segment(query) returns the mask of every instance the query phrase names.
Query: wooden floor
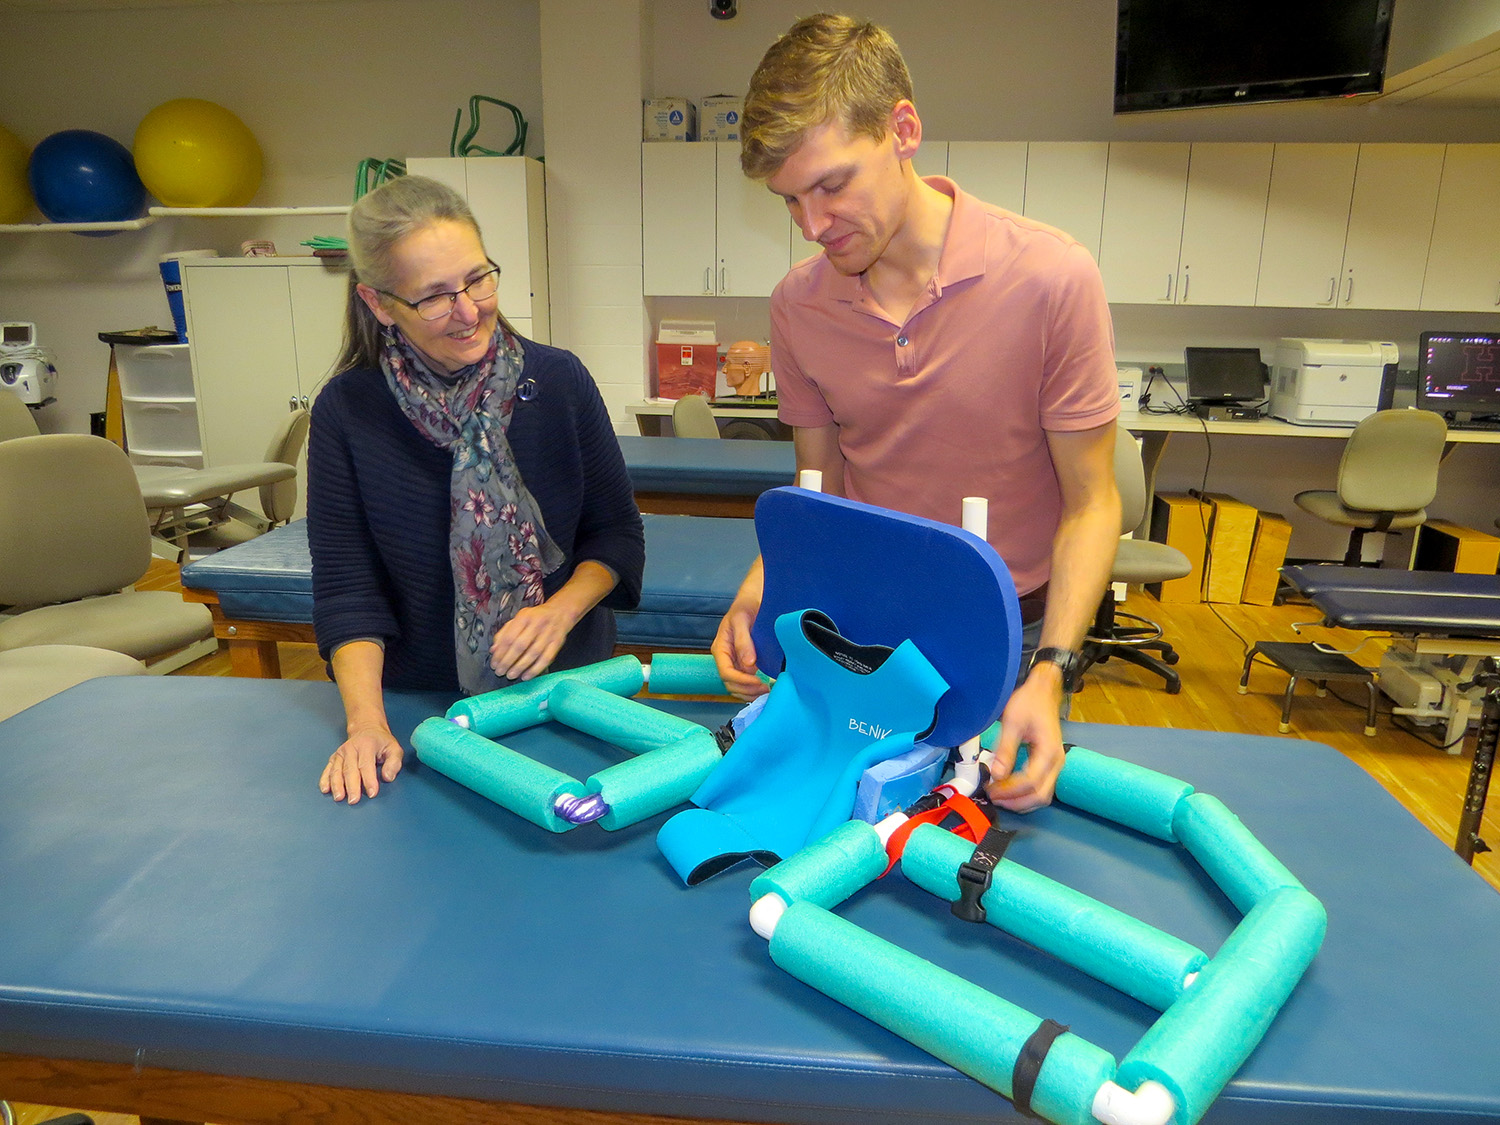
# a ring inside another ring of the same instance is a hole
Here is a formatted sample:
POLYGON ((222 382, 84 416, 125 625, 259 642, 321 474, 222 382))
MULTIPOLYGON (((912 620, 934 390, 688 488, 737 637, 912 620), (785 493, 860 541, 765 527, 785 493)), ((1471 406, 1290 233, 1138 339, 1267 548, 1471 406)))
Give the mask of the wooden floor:
MULTIPOLYGON (((1123 608, 1158 620, 1180 655, 1181 694, 1167 695, 1153 675, 1115 660, 1092 669, 1074 700, 1072 719, 1089 722, 1276 735, 1285 675, 1265 665, 1253 668, 1246 696, 1236 691, 1244 654, 1252 642, 1264 640, 1320 640, 1347 650, 1365 637, 1314 625, 1296 633, 1293 624, 1316 621, 1318 614, 1305 604, 1270 607, 1158 603, 1147 595, 1134 591, 1123 608)), ((1331 693, 1320 699, 1310 687, 1298 687, 1290 736, 1332 745, 1371 775, 1449 848, 1454 843, 1473 751, 1472 732, 1458 755, 1449 754, 1394 726, 1384 696, 1377 737, 1364 737, 1364 701, 1350 692, 1348 704, 1331 693)), ((312 646, 282 644, 281 657, 284 678, 327 680, 324 667, 312 646)), ((182 675, 230 675, 227 653, 206 656, 176 673, 182 675)), ((176 568, 158 560, 141 584, 141 588, 176 589, 176 568)), ((1500 849, 1500 790, 1496 787, 1481 833, 1500 849)), ((1477 856, 1473 868, 1492 885, 1500 890, 1500 851, 1477 856)), ((35 1125, 66 1110, 16 1105, 20 1125, 35 1125)), ((1376 666, 1384 645, 1373 637, 1351 656, 1360 664, 1376 666)), ((97 1125, 135 1125, 135 1118, 115 1114, 93 1114, 97 1125)), ((1279 784, 1296 786, 1296 776, 1278 779, 1279 784)))

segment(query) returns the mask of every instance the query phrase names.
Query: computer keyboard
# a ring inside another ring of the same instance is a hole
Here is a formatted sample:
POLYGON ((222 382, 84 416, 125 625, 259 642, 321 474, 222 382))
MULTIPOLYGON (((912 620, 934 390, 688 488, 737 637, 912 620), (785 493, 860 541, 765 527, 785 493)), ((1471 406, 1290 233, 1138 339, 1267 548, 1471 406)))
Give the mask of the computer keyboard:
POLYGON ((1451 430, 1486 431, 1500 431, 1500 419, 1472 419, 1465 421, 1450 421, 1447 426, 1451 430))

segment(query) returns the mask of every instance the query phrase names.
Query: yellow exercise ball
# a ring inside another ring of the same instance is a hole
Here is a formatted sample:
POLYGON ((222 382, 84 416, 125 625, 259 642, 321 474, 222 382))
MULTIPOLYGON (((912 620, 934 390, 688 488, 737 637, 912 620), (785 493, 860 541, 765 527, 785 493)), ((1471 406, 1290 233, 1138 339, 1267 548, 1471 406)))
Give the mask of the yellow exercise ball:
POLYGON ((29 152, 27 146, 4 126, 0 126, 0 223, 10 224, 23 222, 31 215, 34 203, 28 180, 28 168, 29 152))
POLYGON ((145 186, 163 205, 171 207, 235 207, 249 205, 260 185, 263 167, 262 151, 253 134, 233 112, 207 100, 184 98, 163 103, 148 113, 136 130, 132 149, 137 172, 145 186))

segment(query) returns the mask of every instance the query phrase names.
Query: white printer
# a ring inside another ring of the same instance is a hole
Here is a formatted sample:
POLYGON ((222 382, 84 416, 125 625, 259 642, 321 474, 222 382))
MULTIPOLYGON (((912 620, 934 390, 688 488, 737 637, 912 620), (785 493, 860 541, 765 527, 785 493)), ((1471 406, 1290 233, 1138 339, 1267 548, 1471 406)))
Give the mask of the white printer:
POLYGON ((1383 385, 1393 384, 1399 355, 1398 347, 1391 342, 1292 338, 1283 338, 1278 343, 1272 368, 1270 414, 1289 423, 1316 426, 1352 426, 1378 409, 1383 385))

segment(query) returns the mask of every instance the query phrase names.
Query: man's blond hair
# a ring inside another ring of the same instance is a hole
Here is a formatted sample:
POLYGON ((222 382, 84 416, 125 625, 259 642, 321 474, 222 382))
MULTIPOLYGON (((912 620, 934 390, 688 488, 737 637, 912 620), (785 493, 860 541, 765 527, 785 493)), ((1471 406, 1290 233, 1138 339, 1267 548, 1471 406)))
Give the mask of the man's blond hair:
POLYGON ((769 48, 753 75, 745 100, 741 124, 741 169, 752 179, 763 180, 774 174, 801 143, 807 131, 836 119, 854 136, 865 135, 878 140, 886 135, 890 112, 899 100, 913 98, 911 79, 896 42, 884 28, 843 15, 822 13, 799 20, 769 48))

